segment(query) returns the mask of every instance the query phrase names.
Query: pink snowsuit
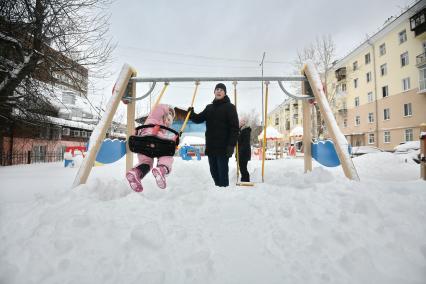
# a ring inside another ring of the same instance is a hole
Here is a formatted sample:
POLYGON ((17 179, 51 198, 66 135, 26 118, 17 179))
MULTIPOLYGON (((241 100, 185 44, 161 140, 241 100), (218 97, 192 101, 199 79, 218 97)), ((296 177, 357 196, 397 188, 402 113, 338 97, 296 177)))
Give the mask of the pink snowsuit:
MULTIPOLYGON (((158 104, 151 112, 145 121, 144 125, 150 124, 166 126, 167 127, 171 127, 175 115, 174 110, 171 106, 163 104, 158 104)), ((136 135, 141 136, 155 135, 160 138, 165 139, 174 140, 175 134, 169 131, 159 128, 149 127, 151 128, 144 128, 140 129, 136 135)), ((162 165, 167 167, 169 174, 172 169, 173 160, 173 156, 164 156, 158 158, 157 165, 158 166, 162 165)), ((153 165, 153 158, 147 156, 142 154, 138 154, 138 164, 134 167, 137 167, 142 164, 148 164, 152 170, 153 165)))

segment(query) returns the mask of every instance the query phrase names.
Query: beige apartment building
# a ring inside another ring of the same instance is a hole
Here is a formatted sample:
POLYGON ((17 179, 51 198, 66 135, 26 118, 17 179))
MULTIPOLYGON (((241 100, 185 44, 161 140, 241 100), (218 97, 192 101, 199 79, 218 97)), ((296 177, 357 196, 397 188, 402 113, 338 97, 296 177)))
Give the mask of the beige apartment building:
POLYGON ((284 145, 287 145, 290 141, 290 133, 295 127, 302 126, 303 122, 302 115, 302 102, 294 99, 289 98, 269 112, 266 121, 268 126, 272 126, 278 130, 283 135, 284 145))
POLYGON ((398 17, 391 20, 379 31, 335 64, 328 75, 329 81, 327 88, 334 99, 332 106, 335 111, 336 119, 341 130, 353 146, 366 145, 375 146, 385 150, 391 150, 402 142, 417 140, 420 133, 419 125, 426 122, 426 23, 425 19, 426 1, 422 0, 416 3, 398 17))

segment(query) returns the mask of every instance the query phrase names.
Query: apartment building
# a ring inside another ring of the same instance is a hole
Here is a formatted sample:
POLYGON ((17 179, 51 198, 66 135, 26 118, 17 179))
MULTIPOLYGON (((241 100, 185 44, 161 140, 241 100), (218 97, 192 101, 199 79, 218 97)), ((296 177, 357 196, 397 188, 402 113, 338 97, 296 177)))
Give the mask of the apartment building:
POLYGON ((401 143, 418 139, 420 132, 419 124, 426 122, 426 23, 425 19, 426 7, 426 0, 416 2, 416 3, 398 17, 391 20, 381 29, 358 47, 336 63, 328 75, 329 83, 327 87, 335 98, 332 104, 339 127, 353 146, 365 145, 375 146, 385 150, 391 150, 401 143))
POLYGON ((272 126, 278 130, 283 135, 284 139, 284 143, 287 144, 290 142, 290 133, 294 128, 303 124, 302 119, 302 102, 291 98, 289 98, 269 112, 267 118, 267 126, 272 126))

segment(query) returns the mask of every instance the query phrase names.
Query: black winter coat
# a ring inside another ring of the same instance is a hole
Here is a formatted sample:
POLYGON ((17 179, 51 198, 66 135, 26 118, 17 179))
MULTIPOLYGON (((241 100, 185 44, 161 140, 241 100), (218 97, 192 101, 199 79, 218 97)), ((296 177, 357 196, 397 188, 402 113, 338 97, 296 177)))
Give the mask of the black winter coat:
POLYGON ((246 127, 241 129, 238 139, 238 151, 239 159, 241 160, 245 160, 247 161, 251 159, 251 149, 250 145, 251 129, 250 127, 246 127))
POLYGON ((229 97, 225 96, 222 100, 215 100, 210 104, 199 114, 191 113, 190 119, 195 123, 199 123, 206 122, 206 130, 205 134, 206 140, 206 145, 205 154, 208 155, 215 156, 226 155, 227 147, 235 147, 238 138, 239 126, 238 115, 235 106, 230 101, 229 97))

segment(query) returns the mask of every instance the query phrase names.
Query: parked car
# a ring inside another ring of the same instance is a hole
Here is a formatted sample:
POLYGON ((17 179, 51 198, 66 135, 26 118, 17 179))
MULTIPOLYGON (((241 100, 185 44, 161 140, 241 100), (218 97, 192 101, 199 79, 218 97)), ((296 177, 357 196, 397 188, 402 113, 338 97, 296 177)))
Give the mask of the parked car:
POLYGON ((404 142, 394 148, 394 153, 397 154, 402 154, 420 150, 420 141, 410 141, 408 142, 404 142))
POLYGON ((406 161, 407 159, 411 159, 414 161, 419 164, 420 162, 420 141, 410 141, 408 142, 402 143, 394 148, 394 154, 399 155, 405 155, 406 161))
POLYGON ((374 153, 379 153, 384 151, 376 147, 370 146, 354 146, 356 147, 352 147, 351 154, 352 157, 356 156, 360 156, 365 154, 374 153))

